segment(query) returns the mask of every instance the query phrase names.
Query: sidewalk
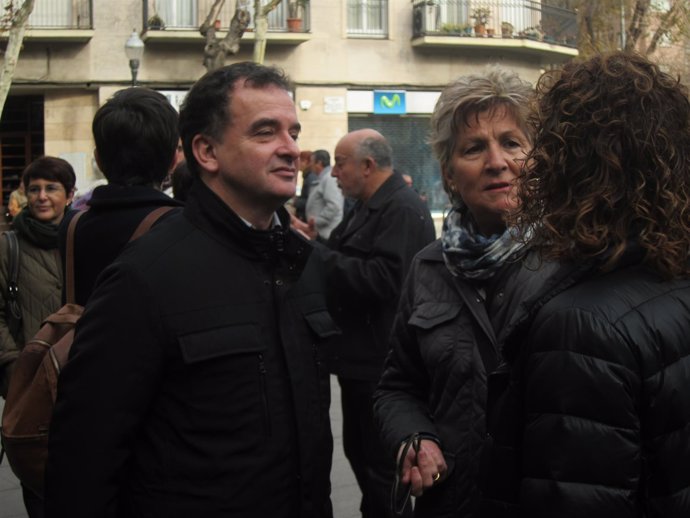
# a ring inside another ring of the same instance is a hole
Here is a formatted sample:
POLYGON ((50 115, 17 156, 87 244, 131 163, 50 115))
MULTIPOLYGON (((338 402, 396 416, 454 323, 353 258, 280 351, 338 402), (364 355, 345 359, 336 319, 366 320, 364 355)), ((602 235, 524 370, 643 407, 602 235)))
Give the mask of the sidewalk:
MULTIPOLYGON (((331 475, 332 491, 332 500, 334 512, 334 518, 357 518, 361 516, 359 512, 360 493, 353 474, 342 450, 342 420, 340 402, 340 391, 336 378, 332 376, 331 381, 332 393, 331 418, 334 440, 333 466, 331 475)), ((0 467, 0 518, 27 518, 23 505, 20 488, 18 482, 11 471, 5 458, 0 467)), ((4 400, 0 399, 0 413, 4 404, 4 400)))

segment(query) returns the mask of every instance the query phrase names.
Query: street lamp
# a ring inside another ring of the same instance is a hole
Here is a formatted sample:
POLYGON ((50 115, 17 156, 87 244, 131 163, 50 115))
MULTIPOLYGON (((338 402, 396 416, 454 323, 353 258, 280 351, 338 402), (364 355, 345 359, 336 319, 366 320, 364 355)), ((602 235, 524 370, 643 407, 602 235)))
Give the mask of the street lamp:
POLYGON ((136 86, 137 75, 140 63, 140 60, 144 51, 144 43, 140 38, 135 29, 133 31, 129 37, 125 44, 125 52, 128 59, 132 78, 132 86, 136 86))

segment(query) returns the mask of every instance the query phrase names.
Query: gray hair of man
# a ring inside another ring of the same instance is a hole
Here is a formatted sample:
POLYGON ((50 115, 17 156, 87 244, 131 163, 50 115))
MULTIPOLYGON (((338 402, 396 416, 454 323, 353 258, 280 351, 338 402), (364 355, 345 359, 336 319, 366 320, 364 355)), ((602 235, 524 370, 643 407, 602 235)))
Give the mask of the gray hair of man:
POLYGON ((384 137, 367 137, 358 144, 355 150, 355 154, 358 159, 372 158, 376 163, 378 169, 387 169, 392 167, 392 148, 384 137))
POLYGON ((483 73, 461 76, 445 87, 436 103, 431 119, 431 130, 428 142, 431 146, 434 154, 442 168, 446 167, 450 160, 454 151, 458 135, 468 125, 471 118, 478 118, 480 114, 487 112, 492 113, 499 108, 505 108, 514 119, 531 143, 533 138, 533 132, 528 122, 532 102, 535 96, 535 90, 528 82, 524 81, 514 72, 506 70, 496 65, 488 65, 483 73))

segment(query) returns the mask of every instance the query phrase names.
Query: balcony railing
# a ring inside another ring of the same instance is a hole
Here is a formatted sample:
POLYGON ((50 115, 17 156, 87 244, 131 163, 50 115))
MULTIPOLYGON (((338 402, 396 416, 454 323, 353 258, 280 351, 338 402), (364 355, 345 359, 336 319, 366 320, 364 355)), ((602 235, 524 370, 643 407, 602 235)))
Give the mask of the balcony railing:
MULTIPOLYGON (((213 4, 213 0, 143 0, 143 17, 145 30, 198 31, 200 26, 206 18, 213 4)), ((287 2, 282 2, 268 16, 268 32, 288 32, 288 9, 287 2)), ((235 2, 225 2, 218 16, 216 25, 222 32, 228 29, 235 11, 235 2)), ((309 3, 303 10, 302 26, 299 32, 308 32, 310 18, 309 3)), ((251 15, 250 29, 254 28, 254 13, 253 0, 245 3, 251 15)), ((268 3, 268 0, 262 0, 262 3, 268 3)))
POLYGON ((576 48, 578 31, 576 12, 551 5, 545 1, 533 0, 418 0, 413 7, 413 37, 435 36, 482 37, 505 38, 520 38, 576 48), (487 15, 483 21, 478 15, 481 9, 487 15))
POLYGON ((34 4, 34 8, 28 20, 28 29, 60 29, 64 30, 83 29, 93 29, 92 10, 92 0, 37 0, 34 4))

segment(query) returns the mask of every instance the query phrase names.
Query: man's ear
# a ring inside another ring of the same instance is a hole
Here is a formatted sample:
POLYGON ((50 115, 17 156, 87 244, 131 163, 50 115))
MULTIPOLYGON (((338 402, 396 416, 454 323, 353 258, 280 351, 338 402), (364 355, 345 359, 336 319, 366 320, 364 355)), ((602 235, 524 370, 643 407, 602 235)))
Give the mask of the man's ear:
POLYGON ((362 160, 362 162, 364 169, 364 176, 368 176, 373 173, 376 169, 376 163, 373 158, 369 157, 367 157, 362 160))
POLYGON ((198 133, 192 140, 192 152, 202 170, 214 173, 218 171, 219 166, 215 151, 215 142, 209 137, 198 133))

